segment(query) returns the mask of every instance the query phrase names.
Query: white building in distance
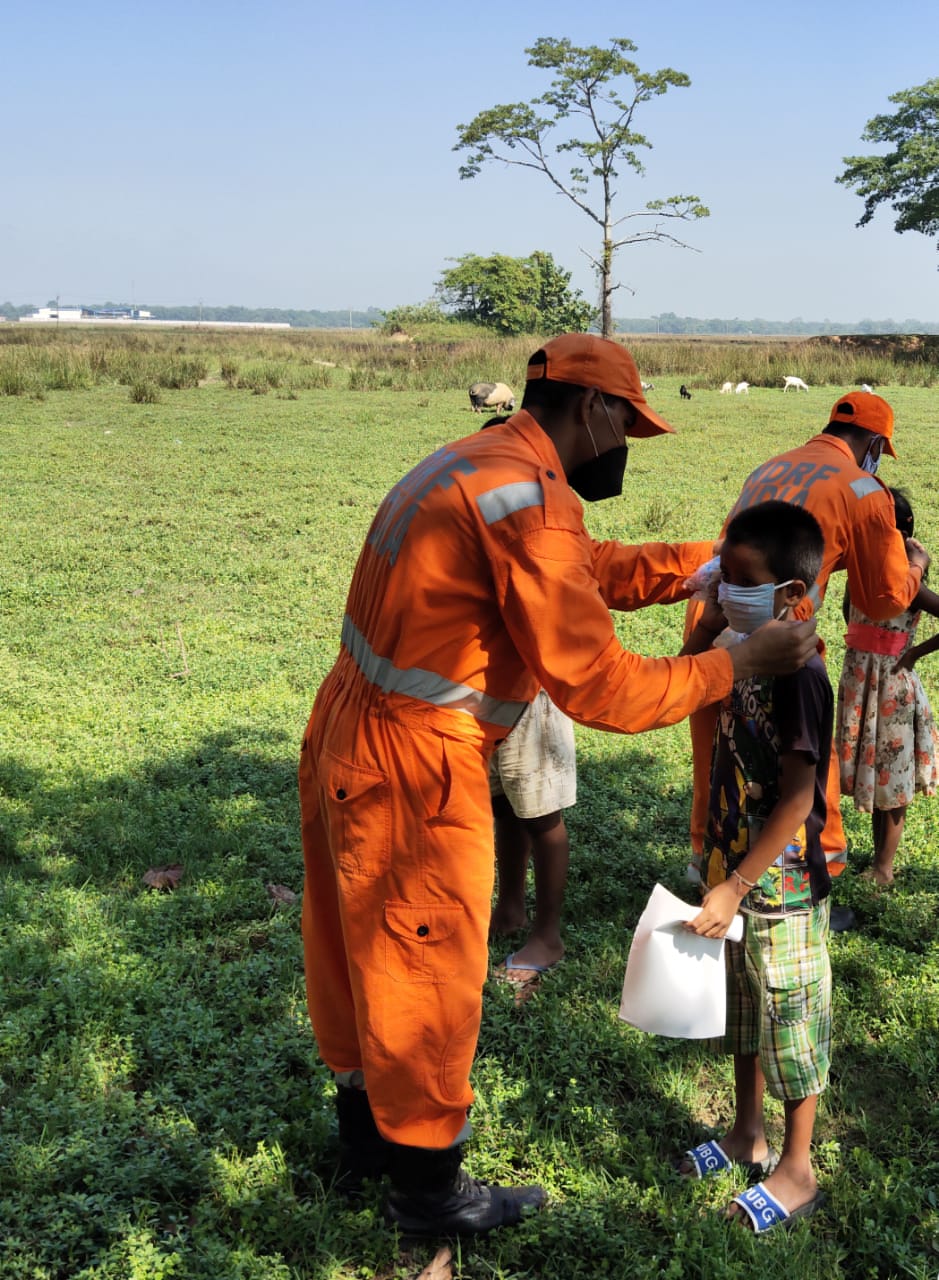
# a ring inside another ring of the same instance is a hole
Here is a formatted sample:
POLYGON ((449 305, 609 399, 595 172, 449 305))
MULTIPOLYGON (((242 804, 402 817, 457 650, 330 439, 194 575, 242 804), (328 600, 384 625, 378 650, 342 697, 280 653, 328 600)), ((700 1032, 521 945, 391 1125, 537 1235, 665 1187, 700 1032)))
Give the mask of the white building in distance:
POLYGON ((34 314, 19 317, 20 323, 39 324, 59 323, 80 324, 131 324, 152 327, 217 328, 275 329, 281 330, 292 328, 288 322, 271 322, 155 319, 148 310, 137 308, 90 308, 70 306, 39 307, 34 314))

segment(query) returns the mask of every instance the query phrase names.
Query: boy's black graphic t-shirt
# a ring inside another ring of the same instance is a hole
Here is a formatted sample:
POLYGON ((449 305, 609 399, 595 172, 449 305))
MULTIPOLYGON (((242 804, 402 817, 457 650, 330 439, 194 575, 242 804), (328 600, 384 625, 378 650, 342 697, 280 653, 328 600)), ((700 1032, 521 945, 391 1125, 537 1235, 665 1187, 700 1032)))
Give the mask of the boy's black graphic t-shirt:
POLYGON ((800 751, 815 761, 816 771, 813 807, 782 853, 741 903, 741 911, 769 915, 781 915, 808 910, 829 895, 830 879, 819 837, 826 818, 825 792, 832 740, 834 703, 831 685, 822 660, 816 656, 803 668, 788 676, 754 677, 737 682, 720 709, 713 750, 708 828, 705 847, 705 880, 710 889, 728 877, 748 853, 779 797, 779 755, 800 751))

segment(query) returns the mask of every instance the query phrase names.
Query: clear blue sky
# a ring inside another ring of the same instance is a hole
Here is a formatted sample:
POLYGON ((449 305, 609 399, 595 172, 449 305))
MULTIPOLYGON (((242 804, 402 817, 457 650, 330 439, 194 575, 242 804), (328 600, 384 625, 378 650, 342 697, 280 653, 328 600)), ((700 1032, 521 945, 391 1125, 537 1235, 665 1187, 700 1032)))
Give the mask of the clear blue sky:
POLYGON ((834 182, 845 156, 871 149, 859 139, 868 118, 891 108, 887 96, 939 74, 939 6, 919 0, 816 0, 777 5, 671 0, 628 6, 608 0, 561 4, 556 0, 321 4, 271 0, 164 0, 159 4, 48 0, 5 7, 0 68, 4 178, 0 209, 0 300, 235 304, 327 309, 395 306, 428 298, 447 259, 465 253, 550 251, 592 300, 596 285, 581 248, 598 249, 595 226, 535 173, 493 165, 469 182, 459 180, 455 127, 494 103, 529 100, 548 87, 545 74, 528 67, 524 50, 540 36, 568 36, 575 44, 602 44, 615 35, 633 39, 641 68, 675 67, 693 82, 646 105, 635 122, 653 143, 644 180, 622 172, 620 212, 675 193, 697 194, 712 216, 686 229, 699 254, 656 245, 626 248, 618 258, 617 279, 636 291, 615 294, 614 314, 826 319, 939 319, 939 255, 934 242, 916 233, 895 234, 889 209, 858 230, 861 200, 834 182))

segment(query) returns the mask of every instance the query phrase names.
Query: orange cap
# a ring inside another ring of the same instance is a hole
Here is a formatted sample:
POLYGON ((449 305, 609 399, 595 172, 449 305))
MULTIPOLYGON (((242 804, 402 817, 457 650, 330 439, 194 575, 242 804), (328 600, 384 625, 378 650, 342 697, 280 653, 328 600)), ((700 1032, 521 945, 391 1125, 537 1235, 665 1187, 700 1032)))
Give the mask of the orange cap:
POLYGON ((883 436, 885 440, 884 451, 893 457, 897 456, 892 443, 894 412, 888 402, 874 393, 861 391, 852 391, 841 397, 832 408, 829 424, 838 423, 849 425, 883 436))
POLYGON ((643 394, 638 369, 630 353, 619 343, 590 334, 570 333, 551 338, 529 361, 527 375, 529 381, 542 378, 588 388, 595 387, 602 392, 629 400, 638 416, 626 434, 633 437, 647 437, 675 430, 649 407, 643 394))

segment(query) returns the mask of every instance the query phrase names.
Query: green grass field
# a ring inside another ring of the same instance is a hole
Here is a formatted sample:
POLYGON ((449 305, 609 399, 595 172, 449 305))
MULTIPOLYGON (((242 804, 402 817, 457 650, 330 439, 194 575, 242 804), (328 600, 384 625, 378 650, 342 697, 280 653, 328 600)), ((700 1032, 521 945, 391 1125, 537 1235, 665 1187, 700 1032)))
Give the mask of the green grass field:
MULTIPOLYGON (((216 353, 201 384, 134 404, 126 380, 0 397, 4 550, 0 584, 0 976, 0 1275, 5 1280, 344 1280, 417 1276, 436 1246, 406 1247, 381 1222, 378 1193, 356 1209, 330 1192, 334 1132, 329 1075, 317 1060, 304 1006, 297 903, 277 903, 266 886, 303 887, 294 766, 315 689, 333 660, 350 571, 375 508, 390 484, 435 446, 476 429, 461 371, 450 390, 346 390, 346 380, 258 395, 223 382, 216 353), (144 873, 174 863, 184 870, 175 893, 147 889, 144 873)), ((727 1119, 732 1100, 730 1066, 694 1044, 646 1037, 616 1019, 630 932, 656 880, 682 893, 691 772, 685 727, 629 739, 578 729, 580 801, 569 817, 573 849, 564 963, 520 1009, 505 989, 489 984, 474 1080, 478 1095, 467 1165, 478 1176, 541 1180, 551 1192, 550 1209, 518 1230, 454 1247, 453 1274, 474 1280, 593 1280, 597 1277, 934 1277, 939 1269, 939 1042, 939 809, 927 799, 911 807, 901 858, 903 886, 881 895, 851 875, 840 891, 863 927, 831 942, 836 983, 835 1068, 817 1128, 817 1161, 829 1208, 790 1236, 758 1242, 716 1219, 733 1186, 727 1177, 689 1188, 669 1174, 669 1158, 727 1119)), ((751 466, 821 429, 839 387, 795 395, 756 386, 745 399, 701 388, 679 401, 679 371, 657 378, 650 398, 679 434, 632 446, 623 499, 589 509, 593 532, 630 541, 712 536, 751 466)), ((884 464, 883 478, 909 488, 923 541, 939 551, 939 503, 934 484, 935 391, 906 384, 882 388, 897 410, 897 461, 884 464)), ((650 656, 678 650, 682 610, 654 607, 618 621, 624 644, 650 656)), ((836 680, 842 651, 837 578, 820 621, 836 680)), ((870 825, 844 805, 856 872, 870 862, 870 825)), ((920 674, 937 705, 939 661, 926 659, 920 674)))

